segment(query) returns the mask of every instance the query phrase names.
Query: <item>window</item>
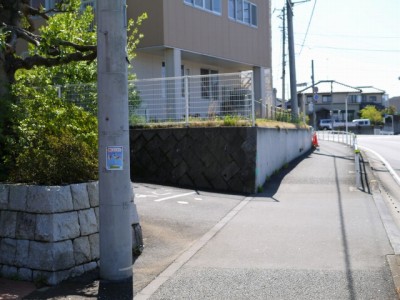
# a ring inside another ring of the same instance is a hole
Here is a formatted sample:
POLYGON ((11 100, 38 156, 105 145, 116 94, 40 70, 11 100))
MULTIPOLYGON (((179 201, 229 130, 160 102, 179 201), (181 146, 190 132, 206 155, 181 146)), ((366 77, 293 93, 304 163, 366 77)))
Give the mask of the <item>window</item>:
POLYGON ((258 25, 257 18, 257 6, 253 4, 251 4, 251 25, 256 26, 258 25))
POLYGON ((233 19, 239 22, 252 26, 257 26, 257 6, 251 2, 250 1, 242 0, 229 0, 228 5, 228 14, 229 18, 233 19))
POLYGON ((221 14, 221 0, 184 0, 184 3, 191 6, 201 9, 218 14, 221 14))
POLYGON ((92 8, 95 9, 96 5, 96 1, 94 0, 81 0, 81 9, 83 10, 88 6, 94 7, 92 8))
POLYGON ((376 102, 377 101, 377 97, 375 96, 369 96, 369 102, 376 102))
POLYGON ((245 1, 243 5, 243 22, 247 24, 250 24, 250 3, 246 1, 245 1))
POLYGON ((243 21, 243 0, 236 0, 237 4, 236 2, 236 19, 239 21, 243 21))
POLYGON ((56 3, 60 2, 60 0, 31 0, 30 3, 32 7, 37 8, 42 7, 46 10, 48 10, 54 8, 56 3))
POLYGON ((351 103, 357 103, 357 95, 349 95, 348 98, 348 102, 351 103))
POLYGON ((213 99, 218 99, 219 93, 219 88, 218 71, 214 70, 205 69, 201 69, 199 73, 203 76, 201 79, 201 94, 202 98, 208 99, 212 98, 213 99))
POLYGON ((330 95, 322 95, 322 101, 323 103, 332 102, 332 96, 330 95))
POLYGON ((228 5, 228 14, 230 18, 235 19, 236 17, 236 0, 229 0, 228 5))

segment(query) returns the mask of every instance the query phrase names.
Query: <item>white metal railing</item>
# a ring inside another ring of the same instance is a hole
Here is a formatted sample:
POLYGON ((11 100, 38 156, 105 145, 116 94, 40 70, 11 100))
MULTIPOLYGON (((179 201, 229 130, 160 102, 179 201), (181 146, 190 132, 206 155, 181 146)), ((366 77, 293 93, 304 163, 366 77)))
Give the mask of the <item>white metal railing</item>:
POLYGON ((145 119, 146 122, 163 122, 167 121, 178 122, 189 122, 189 118, 207 119, 219 117, 235 115, 250 120, 254 119, 254 110, 252 107, 253 92, 252 87, 252 72, 244 72, 240 73, 220 74, 168 78, 148 79, 137 80, 133 82, 141 102, 139 109, 136 113, 145 119))
MULTIPOLYGON (((128 95, 131 124, 159 123, 163 122, 186 123, 199 120, 205 120, 235 116, 249 121, 254 125, 255 121, 253 87, 253 72, 241 72, 239 73, 219 74, 148 79, 139 79, 128 82, 128 95)), ((87 109, 96 110, 96 84, 76 84, 58 87, 58 96, 87 109)))
POLYGON ((342 143, 346 144, 350 146, 354 149, 355 170, 356 180, 356 188, 362 188, 363 186, 362 176, 364 175, 361 168, 361 164, 362 158, 358 145, 357 141, 357 137, 354 133, 350 132, 342 131, 338 131, 325 130, 321 131, 317 131, 317 135, 318 139, 323 140, 342 143))
POLYGON ((337 142, 346 144, 354 148, 356 144, 356 136, 354 133, 350 132, 343 131, 327 130, 323 130, 321 131, 317 131, 317 135, 318 139, 323 140, 337 142))
MULTIPOLYGON (((131 125, 142 125, 150 123, 159 123, 163 122, 188 124, 192 122, 211 120, 224 120, 231 117, 248 121, 251 125, 255 125, 256 112, 259 118, 262 114, 256 109, 264 109, 269 120, 270 119, 287 122, 291 122, 290 111, 268 105, 262 104, 254 99, 253 72, 246 72, 176 77, 172 78, 140 79, 128 82, 128 95, 130 119, 131 125)), ((89 111, 97 113, 97 88, 96 83, 87 83, 85 84, 71 84, 53 87, 42 87, 48 91, 54 88, 54 94, 89 111)))

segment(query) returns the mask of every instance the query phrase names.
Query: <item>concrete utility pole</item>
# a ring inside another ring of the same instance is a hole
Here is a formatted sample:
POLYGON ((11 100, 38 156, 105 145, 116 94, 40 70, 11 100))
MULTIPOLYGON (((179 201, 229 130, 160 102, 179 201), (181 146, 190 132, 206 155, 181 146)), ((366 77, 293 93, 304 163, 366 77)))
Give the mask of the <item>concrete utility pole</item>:
POLYGON ((282 49, 282 107, 284 107, 286 99, 285 94, 285 88, 286 82, 285 84, 286 76, 286 22, 285 13, 286 15, 285 7, 283 7, 282 12, 282 17, 283 25, 282 34, 283 34, 282 38, 283 42, 282 49))
POLYGON ((293 3, 289 0, 286 1, 287 11, 287 16, 288 38, 289 58, 290 80, 291 104, 292 116, 292 120, 298 120, 299 114, 298 107, 296 75, 295 58, 294 40, 293 25, 293 3))
POLYGON ((315 130, 317 129, 316 114, 316 104, 317 100, 315 98, 317 94, 315 87, 315 83, 314 68, 314 60, 312 60, 311 68, 312 74, 311 78, 312 80, 312 90, 313 112, 313 126, 315 130))
POLYGON ((100 234, 100 275, 102 279, 114 281, 124 281, 132 278, 132 229, 131 225, 132 209, 132 189, 130 177, 128 103, 127 74, 127 55, 126 51, 127 33, 126 0, 97 0, 98 76, 98 117, 99 139, 99 170, 100 234))

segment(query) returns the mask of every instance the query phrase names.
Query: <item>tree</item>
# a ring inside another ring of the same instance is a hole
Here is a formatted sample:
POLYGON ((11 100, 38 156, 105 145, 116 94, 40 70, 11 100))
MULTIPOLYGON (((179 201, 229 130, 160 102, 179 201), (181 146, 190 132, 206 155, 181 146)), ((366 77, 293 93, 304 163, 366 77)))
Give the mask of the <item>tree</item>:
MULTIPOLYGON (((51 18, 48 14, 66 13, 73 20, 79 12, 80 4, 79 0, 60 0, 53 9, 46 11, 41 7, 32 7, 29 0, 0 0, 0 81, 7 84, 0 86, 0 96, 7 94, 9 85, 15 81, 15 74, 18 69, 31 69, 36 66, 44 66, 48 67, 68 64, 69 62, 84 61, 91 62, 97 57, 97 48, 94 39, 81 38, 78 36, 71 36, 68 31, 62 31, 57 29, 57 23, 52 27, 48 27, 39 34, 34 33, 35 29, 32 17, 39 17, 47 21, 51 18), (17 54, 17 45, 24 41, 40 52, 33 52, 25 58, 17 54), (57 34, 52 34, 54 30, 57 34)), ((85 31, 81 33, 85 36, 85 31)))
POLYGON ((373 125, 377 124, 382 123, 382 116, 381 112, 377 110, 375 106, 371 105, 368 105, 360 111, 361 115, 361 118, 365 119, 369 119, 373 125))
POLYGON ((392 106, 387 107, 383 110, 382 110, 381 114, 382 112, 382 116, 387 115, 395 115, 397 111, 395 106, 391 105, 392 106))
MULTIPOLYGON (((87 112, 59 97, 55 88, 56 85, 76 84, 76 93, 84 96, 92 108, 97 108, 96 79, 97 75, 96 56, 96 28, 93 23, 94 17, 91 7, 87 7, 84 11, 80 11, 80 0, 61 0, 51 11, 44 11, 42 7, 34 8, 29 6, 29 1, 14 1, 0 0, 0 43, 0 75, 2 79, 0 89, 0 171, 0 181, 4 179, 21 182, 32 182, 52 184, 70 182, 74 180, 96 179, 97 157, 97 122, 94 111, 87 112), (22 57, 16 53, 17 41, 27 41, 29 45, 29 55, 22 57), (39 16, 47 21, 33 34, 34 26, 30 16, 39 16), (90 87, 89 94, 86 90, 90 87)), ((129 21, 129 33, 128 55, 134 56, 134 49, 141 38, 137 27, 147 15, 142 15, 137 22, 129 21)))

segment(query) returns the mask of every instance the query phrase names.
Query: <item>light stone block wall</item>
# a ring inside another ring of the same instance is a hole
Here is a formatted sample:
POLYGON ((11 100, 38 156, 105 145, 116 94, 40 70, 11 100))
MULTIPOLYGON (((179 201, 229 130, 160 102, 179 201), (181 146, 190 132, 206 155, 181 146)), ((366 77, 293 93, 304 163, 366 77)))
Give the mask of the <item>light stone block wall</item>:
POLYGON ((257 140, 256 187, 263 186, 267 178, 273 174, 273 173, 292 161, 310 151, 312 145, 311 141, 312 137, 312 132, 308 129, 283 129, 261 128, 257 128, 257 140))
POLYGON ((0 276, 15 278, 31 281, 40 280, 52 285, 68 278, 80 275, 97 267, 99 262, 99 207, 98 182, 91 182, 64 186, 34 186, 14 184, 0 184, 0 276))

